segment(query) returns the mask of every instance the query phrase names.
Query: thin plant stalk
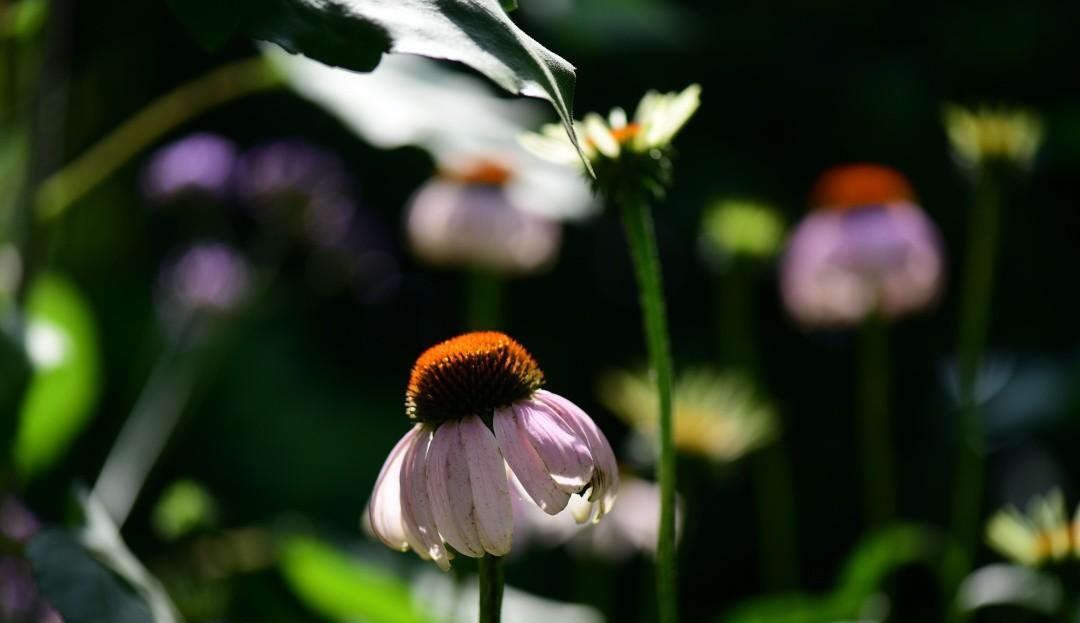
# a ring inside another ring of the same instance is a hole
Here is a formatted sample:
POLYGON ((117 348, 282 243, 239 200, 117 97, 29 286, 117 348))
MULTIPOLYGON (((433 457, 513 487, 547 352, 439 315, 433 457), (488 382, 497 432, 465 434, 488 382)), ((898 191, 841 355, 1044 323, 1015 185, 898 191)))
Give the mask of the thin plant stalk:
POLYGON ((658 608, 660 623, 674 623, 677 619, 677 599, 675 533, 675 478, 676 460, 672 428, 672 366, 669 344, 665 304, 659 258, 653 221, 648 203, 641 196, 632 196, 621 202, 620 208, 638 283, 651 368, 656 383, 659 402, 659 481, 661 492, 661 503, 657 555, 658 608))
MULTIPOLYGON (((781 438, 753 454, 749 459, 756 494, 759 550, 763 583, 772 590, 793 589, 799 585, 798 541, 791 469, 784 442, 781 438)), ((717 309, 721 322, 721 350, 725 355, 725 362, 746 375, 754 384, 758 382, 758 359, 753 340, 753 305, 749 267, 736 259, 722 278, 717 290, 720 294, 717 309)))
POLYGON ((860 447, 862 455, 863 499, 865 517, 871 525, 879 526, 892 519, 895 510, 893 464, 893 454, 891 444, 891 420, 889 410, 889 365, 887 325, 879 314, 873 314, 863 322, 859 339, 860 408, 860 447))
POLYGON ((503 285, 501 277, 495 272, 479 268, 471 268, 465 273, 466 285, 466 322, 469 330, 492 330, 498 328, 502 321, 502 291, 503 285))
POLYGON ((258 56, 219 67, 159 97, 96 143, 81 155, 45 180, 37 190, 35 199, 37 215, 42 220, 56 217, 135 155, 171 130, 211 108, 247 95, 279 87, 284 84, 283 78, 264 58, 258 56))
POLYGON ((488 554, 478 559, 479 577, 479 623, 499 623, 501 619, 502 600, 503 596, 504 576, 502 558, 488 554))
POLYGON ((959 379, 960 438, 957 444, 952 516, 953 533, 970 566, 974 556, 982 508, 983 488, 984 450, 981 445, 982 427, 977 390, 978 377, 987 337, 1001 206, 1000 191, 992 171, 983 168, 977 173, 973 211, 971 218, 959 331, 958 373, 959 379))

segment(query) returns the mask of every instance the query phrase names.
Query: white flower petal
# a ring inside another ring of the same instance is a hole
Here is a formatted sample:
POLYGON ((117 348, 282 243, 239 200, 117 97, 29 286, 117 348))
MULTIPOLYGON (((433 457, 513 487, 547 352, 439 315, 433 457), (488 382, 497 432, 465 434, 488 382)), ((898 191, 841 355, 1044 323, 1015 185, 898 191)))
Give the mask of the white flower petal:
POLYGON ((585 116, 583 123, 585 130, 586 142, 590 143, 605 156, 613 159, 619 157, 620 149, 619 143, 613 135, 611 131, 605 123, 602 117, 595 113, 590 113, 585 116))
POLYGON ((512 545, 513 515, 505 464, 493 434, 479 417, 471 416, 463 419, 460 425, 460 434, 468 449, 466 453, 475 511, 475 518, 480 539, 485 551, 496 556, 502 556, 508 554, 512 545))
POLYGON ((484 552, 477 530, 467 458, 468 449, 462 442, 459 422, 448 421, 441 424, 434 434, 427 462, 428 491, 431 499, 431 506, 439 533, 446 542, 462 554, 472 557, 482 557, 484 552))
POLYGON ((400 477, 403 461, 407 452, 412 446, 420 433, 420 424, 410 429, 392 449, 379 474, 369 504, 368 518, 372 531, 381 542, 391 548, 403 551, 407 550, 410 544, 403 522, 401 500, 400 477))
POLYGON ((494 416, 494 428, 497 441, 505 459, 524 490, 537 506, 550 515, 555 515, 566 507, 570 494, 557 486, 540 457, 528 441, 512 409, 497 409, 494 416))

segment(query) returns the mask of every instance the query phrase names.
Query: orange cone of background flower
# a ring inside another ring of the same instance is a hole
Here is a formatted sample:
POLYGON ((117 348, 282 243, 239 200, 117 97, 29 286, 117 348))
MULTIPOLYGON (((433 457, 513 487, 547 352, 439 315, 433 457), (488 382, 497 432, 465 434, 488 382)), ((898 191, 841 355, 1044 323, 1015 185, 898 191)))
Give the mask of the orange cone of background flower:
POLYGON ((820 177, 812 193, 810 212, 791 235, 781 268, 781 288, 783 300, 790 314, 805 327, 852 326, 876 312, 889 320, 922 309, 933 301, 940 290, 943 272, 943 260, 939 234, 917 203, 914 192, 905 178, 895 170, 875 164, 852 164, 831 169, 820 177))

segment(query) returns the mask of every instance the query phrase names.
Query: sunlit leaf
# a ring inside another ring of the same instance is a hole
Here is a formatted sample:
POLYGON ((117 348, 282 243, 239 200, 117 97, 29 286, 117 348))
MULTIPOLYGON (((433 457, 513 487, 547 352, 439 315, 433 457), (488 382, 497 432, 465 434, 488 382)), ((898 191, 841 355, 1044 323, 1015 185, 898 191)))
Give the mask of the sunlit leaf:
POLYGON ((575 76, 573 66, 532 39, 512 22, 497 0, 235 0, 227 3, 219 0, 168 0, 173 10, 206 47, 217 47, 238 33, 273 42, 289 51, 303 54, 324 63, 358 71, 371 71, 385 52, 413 54, 460 62, 481 73, 511 93, 549 100, 576 143, 571 114, 575 76))
POLYGON ((26 554, 30 560, 42 594, 61 614, 65 623, 157 623, 149 609, 123 581, 102 564, 73 536, 61 530, 47 529, 35 536, 27 545, 26 554))
POLYGON ((362 621, 373 623, 425 623, 435 620, 426 614, 414 603, 407 585, 397 577, 376 567, 346 556, 324 543, 310 537, 292 536, 285 539, 280 547, 280 566, 287 582, 297 596, 312 610, 332 620, 347 622, 362 621))
POLYGON ((78 291, 66 280, 56 275, 44 274, 31 285, 26 305, 26 349, 34 371, 31 383, 22 402, 14 449, 16 466, 24 477, 32 477, 47 468, 63 454, 87 423, 99 393, 99 360, 97 332, 90 309, 78 291))

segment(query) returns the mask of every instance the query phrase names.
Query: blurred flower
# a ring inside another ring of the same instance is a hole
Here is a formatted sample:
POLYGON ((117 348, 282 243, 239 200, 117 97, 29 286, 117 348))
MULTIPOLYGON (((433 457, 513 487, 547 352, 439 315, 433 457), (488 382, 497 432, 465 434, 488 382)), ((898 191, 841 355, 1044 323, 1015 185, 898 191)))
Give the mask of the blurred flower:
POLYGON ((195 133, 167 145, 153 154, 142 172, 142 189, 149 200, 159 203, 188 199, 221 200, 228 197, 237 156, 235 145, 226 138, 210 133, 195 133))
POLYGON ((983 107, 973 110, 951 105, 946 108, 943 115, 946 130, 957 160, 966 167, 973 168, 989 160, 1005 160, 1023 168, 1029 168, 1042 141, 1043 127, 1039 118, 1032 112, 1020 109, 996 108, 983 107))
POLYGON ((485 159, 499 153, 499 165, 513 172, 512 181, 505 189, 516 208, 550 219, 577 220, 596 213, 596 205, 585 182, 576 172, 534 156, 518 144, 518 135, 543 120, 543 107, 527 100, 510 100, 495 95, 486 81, 448 69, 444 63, 410 55, 387 55, 373 73, 359 73, 331 67, 268 45, 263 51, 297 92, 328 110, 363 139, 385 150, 412 144, 432 153, 439 168, 453 170, 459 163, 485 159))
POLYGON ((163 295, 167 306, 188 312, 226 313, 236 308, 248 293, 250 282, 249 268, 243 258, 230 247, 217 243, 202 243, 187 249, 176 259, 166 266, 160 277, 163 295))
MULTIPOLYGON (((40 594, 30 564, 25 560, 14 556, 0 555, 0 621, 15 623, 59 623, 60 619, 54 610, 48 605, 40 594)), ((0 503, 0 534, 6 540, 25 545, 41 527, 37 519, 21 502, 18 498, 8 495, 0 503)))
POLYGON ((988 522, 986 532, 988 543, 1001 554, 1020 564, 1031 566, 1038 566, 1050 562, 1061 562, 1067 559, 1080 557, 1080 507, 1072 518, 1068 517, 1062 492, 1056 489, 1043 496, 1036 496, 1029 502, 1026 514, 1011 506, 996 513, 988 522))
POLYGON ((197 530, 211 526, 215 523, 216 512, 214 500, 202 486, 192 480, 180 480, 169 486, 162 495, 153 512, 152 521, 157 534, 167 540, 176 540, 197 530))
POLYGON ((707 257, 722 258, 729 261, 740 256, 758 259, 767 259, 777 254, 783 242, 784 224, 780 215, 774 207, 752 201, 729 199, 715 202, 708 207, 704 215, 702 225, 702 241, 707 257))
MULTIPOLYGON (((719 374, 706 368, 684 372, 675 379, 673 399, 673 435, 676 446, 684 451, 722 462, 732 461, 772 441, 778 430, 772 408, 760 400, 749 383, 739 376, 719 374)), ((654 439, 657 433, 658 403, 655 385, 646 375, 615 371, 603 376, 600 385, 600 397, 605 406, 638 431, 654 439)))
POLYGON ((336 245, 344 239, 353 220, 354 208, 349 179, 343 164, 335 153, 300 140, 290 139, 273 142, 252 148, 242 156, 237 168, 237 185, 239 194, 253 209, 256 216, 270 219, 286 229, 296 231, 312 242, 324 246, 336 245))
MULTIPOLYGON (((693 84, 681 92, 661 94, 652 90, 642 98, 631 122, 622 108, 613 109, 606 120, 598 114, 590 113, 574 125, 584 152, 591 163, 605 195, 627 184, 643 184, 651 193, 660 194, 670 181, 670 142, 700 106, 700 85, 693 84)), ((538 133, 523 134, 520 141, 524 147, 544 159, 578 168, 585 166, 561 124, 545 124, 538 133)))
POLYGON ((545 379, 536 362, 521 345, 502 333, 482 332, 462 335, 434 346, 421 355, 413 369, 406 396, 407 414, 416 424, 392 450, 379 475, 369 505, 368 516, 373 533, 387 546, 404 551, 411 548, 424 559, 433 559, 444 571, 450 567, 446 543, 465 556, 506 555, 511 549, 513 519, 508 469, 515 475, 530 498, 551 516, 566 508, 573 494, 589 498, 576 519, 597 521, 611 510, 619 483, 618 469, 610 445, 590 418, 570 401, 540 388, 545 379))
POLYGON ((924 308, 934 300, 941 287, 943 268, 942 250, 937 229, 914 202, 914 194, 904 178, 893 169, 871 164, 858 164, 835 168, 825 173, 818 182, 812 200, 814 211, 805 217, 790 237, 781 268, 781 291, 788 311, 800 322, 808 326, 845 326, 855 324, 877 312, 890 319, 924 308))
POLYGON ((492 161, 473 164, 464 169, 445 171, 425 184, 409 202, 406 217, 406 224, 410 245, 418 257, 434 265, 484 268, 503 273, 534 273, 549 267, 556 258, 561 237, 559 225, 519 209, 505 190, 512 181, 513 173, 492 161))
POLYGON ((514 486, 511 493, 513 502, 515 539, 519 543, 533 541, 550 546, 565 545, 572 551, 581 555, 616 561, 624 560, 639 551, 654 556, 658 539, 660 504, 660 490, 656 483, 623 474, 620 478, 619 503, 603 522, 582 526, 573 518, 586 509, 580 508, 588 502, 582 498, 572 498, 566 510, 552 517, 531 504, 515 479, 510 479, 514 486))

